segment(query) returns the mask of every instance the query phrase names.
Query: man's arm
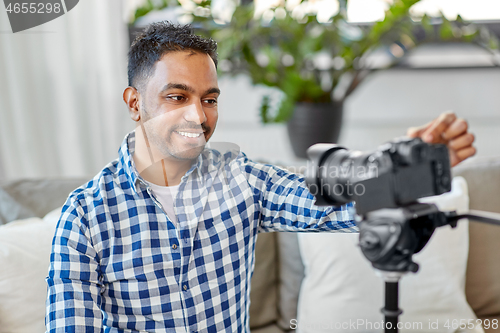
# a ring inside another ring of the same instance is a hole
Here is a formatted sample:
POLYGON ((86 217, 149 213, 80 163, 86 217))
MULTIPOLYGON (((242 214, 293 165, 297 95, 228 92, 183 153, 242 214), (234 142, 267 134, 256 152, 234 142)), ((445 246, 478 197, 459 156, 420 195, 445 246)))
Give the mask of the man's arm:
POLYGON ((69 198, 62 211, 62 215, 57 225, 53 242, 48 276, 46 280, 48 285, 48 292, 46 306, 46 331, 50 333, 55 332, 102 332, 102 315, 100 310, 101 298, 100 290, 98 256, 91 243, 89 234, 88 223, 84 218, 82 207, 76 201, 69 198))
POLYGON ((243 171, 254 194, 258 198, 260 206, 260 227, 266 231, 323 231, 358 232, 350 209, 352 203, 338 207, 328 206, 314 206, 315 199, 307 187, 303 177, 278 167, 256 163, 249 159, 242 153, 238 159, 241 171, 243 171))

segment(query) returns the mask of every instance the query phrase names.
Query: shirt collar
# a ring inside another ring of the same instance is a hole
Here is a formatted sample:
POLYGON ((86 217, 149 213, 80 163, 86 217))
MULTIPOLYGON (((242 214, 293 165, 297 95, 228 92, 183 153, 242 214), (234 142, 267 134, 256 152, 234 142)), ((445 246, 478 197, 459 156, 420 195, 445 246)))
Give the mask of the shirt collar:
MULTIPOLYGON (((141 183, 147 187, 147 183, 139 174, 136 168, 134 163, 133 156, 135 149, 135 131, 132 131, 126 135, 122 143, 118 152, 119 154, 119 159, 126 175, 129 181, 130 186, 137 192, 137 182, 141 183)), ((182 182, 186 179, 196 170, 196 176, 201 177, 203 172, 201 171, 204 159, 204 154, 207 149, 206 149, 198 156, 197 160, 186 173, 182 178, 182 182)), ((209 164, 208 169, 211 169, 209 164)))

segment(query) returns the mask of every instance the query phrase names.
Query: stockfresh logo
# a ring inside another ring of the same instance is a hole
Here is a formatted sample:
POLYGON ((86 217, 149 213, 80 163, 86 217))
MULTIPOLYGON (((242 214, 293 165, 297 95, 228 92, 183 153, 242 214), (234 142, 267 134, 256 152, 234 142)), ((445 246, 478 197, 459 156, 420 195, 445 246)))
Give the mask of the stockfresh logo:
POLYGON ((3 0, 8 16, 13 33, 19 32, 25 30, 38 26, 55 19, 63 15, 71 10, 78 4, 79 0, 34 0, 30 1, 8 0, 3 0))

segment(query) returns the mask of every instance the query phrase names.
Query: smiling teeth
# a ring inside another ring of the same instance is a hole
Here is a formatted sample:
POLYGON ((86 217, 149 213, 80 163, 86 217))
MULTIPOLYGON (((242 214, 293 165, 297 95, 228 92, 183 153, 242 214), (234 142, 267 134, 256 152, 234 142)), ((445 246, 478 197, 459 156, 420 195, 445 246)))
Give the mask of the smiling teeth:
POLYGON ((182 132, 178 132, 179 134, 187 137, 194 138, 198 137, 202 134, 200 133, 196 133, 182 132))

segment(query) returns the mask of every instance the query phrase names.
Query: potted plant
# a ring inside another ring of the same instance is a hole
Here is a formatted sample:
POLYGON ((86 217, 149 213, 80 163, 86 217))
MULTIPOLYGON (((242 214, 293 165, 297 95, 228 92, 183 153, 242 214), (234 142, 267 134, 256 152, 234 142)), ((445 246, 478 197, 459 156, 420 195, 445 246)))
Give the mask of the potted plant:
MULTIPOLYGON (((231 7, 225 17, 213 10, 211 1, 179 1, 184 15, 204 34, 219 42, 219 73, 224 74, 248 73, 254 83, 277 88, 283 93, 279 101, 273 101, 270 95, 263 96, 260 113, 263 123, 278 122, 287 122, 289 136, 296 156, 306 158, 306 148, 317 142, 336 142, 339 136, 344 101, 374 69, 370 64, 371 55, 385 45, 394 54, 386 67, 393 66, 407 50, 428 39, 477 41, 494 43, 493 39, 474 27, 463 22, 459 17, 453 23, 442 16, 438 28, 431 24, 429 17, 421 17, 418 28, 410 14, 410 8, 420 0, 395 0, 386 12, 384 20, 373 24, 359 25, 348 24, 346 17, 346 1, 340 1, 338 11, 328 14, 315 7, 313 1, 294 1, 294 6, 290 5, 291 1, 282 1, 280 5, 258 13, 252 2, 231 7)), ((161 0, 156 6, 151 0, 147 0, 145 5, 136 11, 135 20, 151 10, 173 6, 166 0, 161 0)))

